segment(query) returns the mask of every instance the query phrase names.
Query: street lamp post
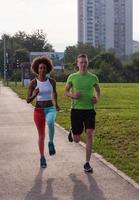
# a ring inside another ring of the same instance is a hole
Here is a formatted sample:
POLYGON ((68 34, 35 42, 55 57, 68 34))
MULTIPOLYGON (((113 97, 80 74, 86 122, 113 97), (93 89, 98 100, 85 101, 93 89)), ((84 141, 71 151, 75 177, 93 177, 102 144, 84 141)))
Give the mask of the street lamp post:
POLYGON ((7 69, 6 64, 6 41, 5 34, 3 39, 4 41, 4 47, 3 45, 4 49, 4 81, 6 81, 6 73, 7 69))

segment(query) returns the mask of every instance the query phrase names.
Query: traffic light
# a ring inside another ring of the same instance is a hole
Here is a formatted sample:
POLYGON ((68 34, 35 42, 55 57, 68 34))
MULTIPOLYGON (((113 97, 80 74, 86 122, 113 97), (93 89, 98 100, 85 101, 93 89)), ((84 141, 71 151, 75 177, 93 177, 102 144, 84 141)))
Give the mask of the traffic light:
POLYGON ((16 67, 19 68, 19 60, 17 58, 16 63, 16 67))

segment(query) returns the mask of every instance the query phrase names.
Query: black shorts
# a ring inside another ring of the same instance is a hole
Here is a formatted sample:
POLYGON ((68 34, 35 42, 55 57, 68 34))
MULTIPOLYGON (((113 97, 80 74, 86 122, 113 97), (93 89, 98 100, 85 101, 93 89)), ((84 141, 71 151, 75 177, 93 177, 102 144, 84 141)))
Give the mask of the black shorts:
POLYGON ((71 128, 74 135, 79 134, 81 134, 83 131, 85 127, 85 131, 87 129, 95 129, 95 118, 96 114, 95 110, 91 109, 93 110, 86 110, 72 109, 71 112, 71 128))

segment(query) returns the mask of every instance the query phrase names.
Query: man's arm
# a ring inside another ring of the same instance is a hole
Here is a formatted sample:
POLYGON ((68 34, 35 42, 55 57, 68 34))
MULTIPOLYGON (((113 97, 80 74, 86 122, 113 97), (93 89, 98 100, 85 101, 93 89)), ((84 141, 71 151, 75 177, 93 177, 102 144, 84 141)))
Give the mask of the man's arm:
POLYGON ((93 103, 95 104, 99 101, 100 97, 101 94, 99 85, 97 83, 94 87, 95 89, 95 93, 96 93, 94 97, 93 98, 93 103))
POLYGON ((74 99, 78 99, 80 97, 80 93, 79 92, 71 93, 71 91, 70 91, 72 87, 72 84, 67 84, 65 87, 64 93, 66 97, 67 96, 74 99))

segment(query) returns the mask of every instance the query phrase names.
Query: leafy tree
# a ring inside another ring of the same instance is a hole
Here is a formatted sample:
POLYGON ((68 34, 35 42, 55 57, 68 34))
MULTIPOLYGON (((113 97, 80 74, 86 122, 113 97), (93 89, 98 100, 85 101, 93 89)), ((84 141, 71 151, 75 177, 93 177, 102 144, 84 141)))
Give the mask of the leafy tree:
POLYGON ((136 53, 132 55, 132 57, 131 62, 125 64, 124 67, 123 73, 124 77, 124 78, 126 81, 127 82, 139 82, 139 53, 136 53))
POLYGON ((101 81, 104 82, 121 82, 123 81, 122 74, 123 69, 122 64, 118 58, 117 59, 113 53, 105 52, 104 52, 99 54, 90 61, 89 65, 93 67, 98 75, 101 81))
POLYGON ((74 44, 74 46, 68 46, 65 51, 64 53, 65 63, 66 64, 70 63, 74 63, 75 62, 75 58, 76 58, 78 54, 77 48, 74 44))
POLYGON ((87 43, 83 44, 84 43, 79 43, 77 44, 78 54, 84 53, 82 54, 87 54, 89 60, 90 60, 95 57, 98 53, 100 53, 101 50, 98 48, 93 47, 91 44, 87 43))
POLYGON ((133 65, 138 66, 139 66, 139 52, 136 53, 132 55, 132 59, 133 65))
MULTIPOLYGON (((19 60, 19 62, 21 62, 25 61, 25 62, 29 61, 29 52, 32 51, 54 51, 52 45, 47 42, 46 35, 42 30, 36 30, 31 34, 27 34, 23 31, 19 31, 14 34, 13 36, 5 34, 2 35, 2 40, 0 40, 0 64, 3 64, 3 56, 4 38, 5 40, 6 48, 6 52, 8 56, 8 62, 9 68, 15 67, 16 65, 17 60, 19 60)), ((2 72, 3 68, 3 67, 1 67, 0 69, 2 72)), ((11 71, 12 73, 12 70, 11 71)))
POLYGON ((22 62, 29 62, 29 54, 28 50, 24 48, 25 49, 19 49, 15 51, 14 58, 15 63, 17 66, 17 60, 19 64, 22 62))
POLYGON ((23 48, 25 45, 27 34, 23 31, 19 31, 15 33, 12 39, 14 40, 12 40, 12 44, 14 48, 14 49, 23 48))
POLYGON ((49 44, 46 39, 46 34, 41 30, 36 30, 36 31, 29 35, 27 35, 24 43, 24 47, 29 51, 54 51, 52 47, 53 46, 49 44))
POLYGON ((83 54, 87 54, 89 60, 90 60, 100 52, 100 49, 96 48, 95 48, 90 44, 77 43, 79 44, 72 46, 68 46, 65 51, 64 54, 65 54, 64 58, 65 56, 65 63, 68 64, 72 63, 75 64, 75 61, 77 57, 77 55, 83 53, 83 54))

